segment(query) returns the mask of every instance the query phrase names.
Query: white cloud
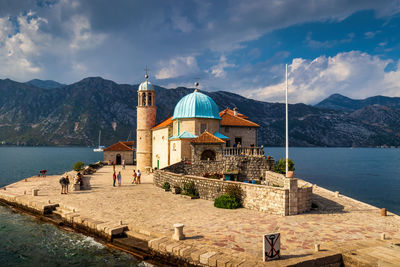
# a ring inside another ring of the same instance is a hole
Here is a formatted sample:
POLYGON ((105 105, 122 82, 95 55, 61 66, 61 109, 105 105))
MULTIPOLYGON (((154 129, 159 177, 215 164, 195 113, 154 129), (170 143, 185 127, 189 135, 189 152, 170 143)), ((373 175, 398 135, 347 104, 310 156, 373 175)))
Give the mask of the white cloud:
MULTIPOLYGON (((329 57, 321 56, 312 60, 308 60, 300 58, 293 59, 292 63, 289 66, 289 98, 291 103, 301 102, 315 104, 331 94, 338 93, 345 95, 352 98, 362 98, 377 95, 400 96, 400 61, 398 62, 396 70, 385 72, 385 69, 392 60, 385 60, 378 57, 356 51, 350 51, 352 52, 340 53, 333 57, 329 57)), ((242 94, 249 97, 262 100, 283 102, 285 95, 285 81, 278 82, 280 83, 254 89, 245 90, 242 94)), ((284 75, 284 68, 282 65, 282 78, 284 75)))
POLYGON ((177 10, 176 9, 173 13, 173 14, 171 17, 172 24, 174 28, 179 30, 183 32, 184 33, 188 33, 192 31, 194 27, 192 23, 190 22, 188 18, 182 15, 181 16, 177 10))
POLYGON ((222 78, 226 76, 225 68, 230 68, 235 67, 235 65, 227 62, 226 56, 222 55, 219 60, 219 62, 218 64, 211 67, 211 74, 218 78, 222 78))
POLYGON ((15 27, 7 17, 0 18, 0 28, 2 29, 0 32, 0 73, 6 77, 17 78, 22 78, 29 77, 32 75, 37 75, 42 71, 42 67, 36 60, 42 50, 47 48, 50 42, 51 38, 50 36, 39 32, 40 25, 47 22, 47 20, 40 17, 36 17, 32 12, 29 12, 25 15, 19 15, 17 18, 18 28, 15 27))
POLYGON ((194 56, 188 56, 184 57, 178 57, 168 60, 170 61, 165 62, 163 61, 159 62, 160 69, 156 75, 155 74, 156 79, 168 79, 186 75, 188 74, 197 72, 199 70, 196 59, 194 56))
POLYGON ((106 35, 102 33, 96 34, 92 32, 90 23, 87 17, 77 15, 72 17, 68 24, 63 25, 72 30, 72 37, 70 45, 70 49, 76 50, 89 49, 97 46, 102 43, 106 39, 106 35))

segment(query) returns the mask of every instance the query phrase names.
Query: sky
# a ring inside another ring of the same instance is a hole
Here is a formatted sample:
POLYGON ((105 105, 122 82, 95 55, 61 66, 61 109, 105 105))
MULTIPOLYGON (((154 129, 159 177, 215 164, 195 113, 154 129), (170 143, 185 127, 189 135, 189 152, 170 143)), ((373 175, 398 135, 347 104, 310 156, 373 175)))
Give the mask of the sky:
POLYGON ((377 95, 400 96, 400 0, 251 0, 183 0, 179 1, 153 0, 142 1, 130 0, 17 0, 0 0, 0 79, 8 78, 22 82, 36 78, 70 84, 87 77, 98 76, 120 83, 137 84, 144 80, 145 68, 149 69, 150 81, 154 84, 169 88, 181 86, 193 87, 195 81, 200 82, 200 89, 211 91, 228 91, 258 100, 272 102, 283 102, 285 98, 285 64, 288 64, 289 103, 315 104, 332 94, 339 93, 352 98, 360 99, 377 95))

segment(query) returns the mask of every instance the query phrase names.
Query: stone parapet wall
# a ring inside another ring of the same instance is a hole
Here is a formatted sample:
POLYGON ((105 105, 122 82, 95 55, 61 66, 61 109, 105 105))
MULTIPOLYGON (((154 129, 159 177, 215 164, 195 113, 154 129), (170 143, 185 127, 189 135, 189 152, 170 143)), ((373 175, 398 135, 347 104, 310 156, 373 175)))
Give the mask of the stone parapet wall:
MULTIPOLYGON (((268 186, 237 182, 206 178, 196 176, 172 173, 164 170, 155 170, 153 181, 156 186, 161 187, 167 181, 172 187, 177 186, 183 189, 183 184, 192 181, 194 182, 201 199, 213 200, 225 193, 225 189, 227 186, 232 184, 240 186, 243 191, 243 204, 245 208, 251 209, 284 216, 287 215, 291 215, 289 212, 290 203, 289 198, 290 192, 288 188, 268 186)), ((300 190, 302 193, 301 199, 307 199, 306 195, 308 191, 304 191, 300 190)), ((297 198, 293 203, 299 203, 297 195, 293 195, 297 198)), ((296 206, 296 210, 304 209, 306 208, 296 206)), ((296 190, 295 193, 300 192, 296 190)))
POLYGON ((298 213, 303 213, 311 210, 312 202, 312 187, 310 186, 308 187, 299 187, 298 190, 298 213))
POLYGON ((265 172, 265 181, 266 181, 268 185, 272 186, 274 185, 283 187, 284 185, 284 180, 286 179, 284 175, 282 174, 271 171, 269 171, 269 170, 265 172))
POLYGON ((163 169, 169 171, 176 173, 179 173, 200 176, 202 176, 205 174, 223 173, 229 170, 238 170, 239 174, 238 177, 240 181, 247 180, 261 180, 265 178, 265 172, 273 169, 274 163, 274 159, 267 159, 263 156, 254 156, 237 155, 233 156, 224 156, 223 160, 217 161, 202 161, 200 160, 188 162, 178 162, 163 169))

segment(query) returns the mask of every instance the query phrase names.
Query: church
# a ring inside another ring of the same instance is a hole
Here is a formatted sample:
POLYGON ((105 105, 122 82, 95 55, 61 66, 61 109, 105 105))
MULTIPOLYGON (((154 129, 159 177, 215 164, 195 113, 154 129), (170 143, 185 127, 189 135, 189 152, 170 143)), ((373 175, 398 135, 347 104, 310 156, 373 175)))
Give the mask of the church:
POLYGON ((175 106, 173 116, 167 118, 156 126, 156 93, 146 73, 146 81, 140 84, 138 91, 137 122, 137 132, 136 155, 137 169, 143 170, 151 168, 159 169, 184 160, 221 160, 223 154, 231 148, 248 148, 257 147, 257 132, 259 125, 251 121, 244 115, 238 112, 237 108, 219 111, 218 107, 212 98, 196 90, 183 97, 175 106))

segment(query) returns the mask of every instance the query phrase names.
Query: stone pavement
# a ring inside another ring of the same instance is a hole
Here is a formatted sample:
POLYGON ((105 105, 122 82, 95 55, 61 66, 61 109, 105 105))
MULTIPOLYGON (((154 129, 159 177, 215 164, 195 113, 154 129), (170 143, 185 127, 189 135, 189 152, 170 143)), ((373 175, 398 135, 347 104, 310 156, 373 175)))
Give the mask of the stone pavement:
MULTIPOLYGON (((183 223, 186 239, 181 243, 200 248, 206 253, 218 252, 249 259, 262 260, 262 235, 268 233, 281 232, 281 255, 289 263, 305 257, 313 257, 320 252, 314 253, 314 244, 320 244, 322 250, 337 251, 346 244, 357 242, 366 242, 364 248, 370 247, 384 232, 389 239, 400 238, 400 217, 390 213, 385 217, 381 217, 379 209, 344 196, 335 197, 333 192, 314 186, 313 202, 319 205, 317 209, 304 214, 284 217, 247 209, 229 210, 215 208, 212 201, 199 199, 193 200, 167 192, 152 185, 152 175, 143 175, 141 185, 131 184, 131 175, 134 166, 127 166, 125 171, 118 165, 117 170, 122 172, 122 187, 112 187, 112 166, 105 166, 89 177, 91 189, 73 192, 70 185, 70 194, 64 195, 60 194, 59 176, 32 177, 8 186, 5 191, 1 189, 0 194, 17 195, 24 199, 45 202, 58 203, 75 210, 83 216, 99 221, 117 224, 120 220, 130 228, 150 233, 154 237, 172 237, 174 223, 183 223), (34 197, 31 193, 32 188, 39 188, 39 195, 34 197)), ((369 253, 367 249, 363 253, 369 253)))

